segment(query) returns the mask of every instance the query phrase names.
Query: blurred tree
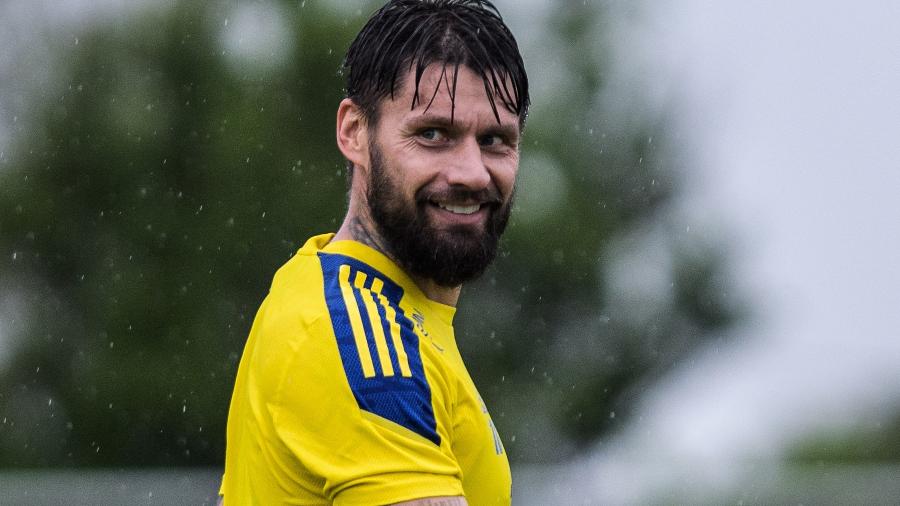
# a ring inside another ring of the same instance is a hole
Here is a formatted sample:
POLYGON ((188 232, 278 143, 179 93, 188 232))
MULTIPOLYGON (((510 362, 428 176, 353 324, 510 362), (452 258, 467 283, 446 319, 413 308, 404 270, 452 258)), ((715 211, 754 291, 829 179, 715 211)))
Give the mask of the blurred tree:
MULTIPOLYGON (((275 64, 254 66, 228 50, 228 13, 252 4, 180 2, 170 10, 140 15, 124 26, 94 26, 60 56, 60 89, 44 90, 39 114, 0 174, 0 277, 3 290, 25 308, 15 356, 0 374, 0 465, 218 465, 222 461, 226 415, 235 371, 250 323, 275 270, 312 234, 336 229, 346 204, 343 165, 333 140, 334 109, 343 92, 339 69, 343 51, 371 8, 350 18, 323 3, 309 1, 270 5, 291 30, 286 56, 256 55, 275 64)), ((537 96, 525 140, 519 207, 498 263, 482 280, 466 288, 457 326, 461 347, 503 433, 513 460, 558 457, 616 427, 640 388, 729 321, 733 310, 722 293, 719 258, 712 248, 673 240, 662 256, 663 294, 636 313, 611 287, 609 269, 621 255, 613 246, 637 229, 660 229, 668 239, 665 211, 676 177, 664 123, 656 118, 615 116, 603 106, 608 45, 596 36, 603 13, 595 6, 567 1, 552 24, 566 72, 553 95, 537 96)))

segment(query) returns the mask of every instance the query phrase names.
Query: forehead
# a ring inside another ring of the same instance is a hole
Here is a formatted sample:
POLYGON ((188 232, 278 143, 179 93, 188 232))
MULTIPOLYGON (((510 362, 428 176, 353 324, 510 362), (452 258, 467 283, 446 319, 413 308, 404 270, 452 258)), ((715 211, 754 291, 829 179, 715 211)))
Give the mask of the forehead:
POLYGON ((491 103, 483 78, 464 65, 457 66, 440 63, 430 64, 424 71, 416 89, 415 69, 410 69, 402 78, 398 78, 398 86, 392 99, 389 95, 380 104, 380 115, 403 121, 412 121, 427 113, 429 117, 437 117, 455 123, 459 122, 497 125, 499 115, 499 123, 505 126, 518 125, 518 116, 505 107, 500 97, 494 96, 494 108, 491 103))

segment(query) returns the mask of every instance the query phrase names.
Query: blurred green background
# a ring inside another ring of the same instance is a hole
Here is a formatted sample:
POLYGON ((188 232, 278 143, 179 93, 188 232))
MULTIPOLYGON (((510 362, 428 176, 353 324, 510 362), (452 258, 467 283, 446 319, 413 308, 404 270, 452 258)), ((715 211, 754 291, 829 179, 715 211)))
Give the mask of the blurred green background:
MULTIPOLYGON (((222 462, 227 406, 239 357, 252 320, 276 269, 312 234, 335 230, 345 211, 345 173, 332 133, 336 106, 342 96, 341 62, 345 48, 367 16, 317 2, 285 2, 243 16, 279 16, 284 39, 258 32, 258 40, 228 41, 228 23, 240 22, 241 7, 181 1, 172 8, 146 12, 119 23, 93 25, 72 39, 57 41, 55 86, 41 92, 40 104, 26 134, 17 138, 0 171, 0 251, 8 252, 0 266, 0 277, 22 306, 17 348, 1 376, 0 466, 91 466, 216 465, 222 462)), ((677 153, 669 153, 665 118, 611 115, 600 102, 607 56, 603 44, 587 43, 601 10, 570 2, 551 20, 556 40, 554 53, 524 54, 538 87, 542 82, 540 61, 560 58, 568 73, 537 89, 523 148, 519 200, 499 261, 481 280, 464 288, 457 324, 460 345, 473 376, 494 413, 513 461, 563 459, 624 421, 640 387, 731 320, 735 312, 722 281, 719 253, 703 244, 679 245, 664 262, 674 290, 635 314, 612 310, 605 269, 612 241, 635 227, 664 223, 666 203, 677 188, 677 153)))
MULTIPOLYGON (((342 93, 341 61, 346 47, 378 2, 309 2, 178 2, 84 25, 79 30, 45 36, 51 56, 48 85, 28 90, 34 114, 17 120, 0 160, 0 295, 5 319, 0 324, 4 347, 0 359, 0 467, 8 469, 78 467, 221 467, 227 409, 235 373, 249 327, 274 273, 310 235, 336 230, 345 210, 345 171, 334 141, 334 115, 342 93), (239 23, 260 28, 234 34, 239 23)), ((514 465, 568 461, 628 423, 641 392, 699 346, 710 343, 751 311, 728 279, 727 248, 719 238, 688 234, 671 212, 671 202, 680 192, 684 157, 668 117, 639 106, 628 93, 610 98, 606 91, 611 46, 604 5, 567 0, 537 26, 516 28, 533 84, 533 107, 524 139, 517 205, 497 262, 482 279, 463 288, 456 331, 466 363, 490 409, 514 465)), ((897 452, 867 453, 865 447, 884 447, 884 438, 844 445, 811 444, 798 450, 798 459, 897 458, 897 452)))

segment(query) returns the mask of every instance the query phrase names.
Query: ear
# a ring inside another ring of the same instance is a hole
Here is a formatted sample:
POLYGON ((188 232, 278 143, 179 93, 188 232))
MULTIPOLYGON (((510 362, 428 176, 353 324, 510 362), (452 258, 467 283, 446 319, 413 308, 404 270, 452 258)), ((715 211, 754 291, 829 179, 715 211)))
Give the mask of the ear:
POLYGON ((345 158, 354 164, 356 170, 368 171, 369 159, 369 153, 368 126, 359 106, 348 97, 341 101, 337 111, 336 132, 337 144, 345 158))

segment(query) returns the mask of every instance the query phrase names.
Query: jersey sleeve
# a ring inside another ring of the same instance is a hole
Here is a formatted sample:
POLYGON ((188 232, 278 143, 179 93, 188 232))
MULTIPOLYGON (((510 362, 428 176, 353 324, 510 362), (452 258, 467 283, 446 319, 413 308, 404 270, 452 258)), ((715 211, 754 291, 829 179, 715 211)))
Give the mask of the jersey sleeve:
POLYGON ((360 268, 344 263, 337 266, 333 276, 326 272, 324 306, 320 317, 304 324, 304 337, 292 353, 294 358, 268 408, 278 437, 308 474, 321 478, 323 494, 336 505, 361 505, 386 504, 425 497, 464 495, 461 472, 450 446, 452 427, 446 408, 452 397, 443 381, 440 369, 420 356, 418 336, 384 281, 360 268))

